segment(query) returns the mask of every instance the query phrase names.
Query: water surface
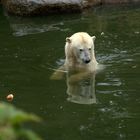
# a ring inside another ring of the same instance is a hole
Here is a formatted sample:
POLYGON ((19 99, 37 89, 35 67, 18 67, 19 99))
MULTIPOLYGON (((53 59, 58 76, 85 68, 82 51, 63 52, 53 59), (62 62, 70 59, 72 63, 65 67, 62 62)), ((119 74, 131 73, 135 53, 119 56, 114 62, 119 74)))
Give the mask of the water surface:
POLYGON ((5 101, 5 96, 10 93, 14 93, 15 97, 13 104, 28 112, 32 112, 42 117, 45 121, 41 124, 37 124, 29 126, 42 136, 46 140, 140 140, 140 134, 139 132, 140 128, 140 64, 140 7, 124 6, 120 8, 108 7, 102 7, 87 11, 81 14, 63 15, 55 15, 47 17, 42 17, 26 18, 7 16, 3 12, 1 7, 0 9, 0 99, 5 101), (68 86, 65 78, 59 81, 50 80, 50 77, 54 69, 58 67, 63 63, 64 57, 64 48, 65 38, 78 31, 84 31, 97 37, 95 44, 96 56, 99 63, 103 64, 106 68, 101 72, 95 75, 94 86, 92 89, 94 90, 94 98, 96 101, 89 105, 73 103, 68 100, 69 95, 67 94, 68 86))

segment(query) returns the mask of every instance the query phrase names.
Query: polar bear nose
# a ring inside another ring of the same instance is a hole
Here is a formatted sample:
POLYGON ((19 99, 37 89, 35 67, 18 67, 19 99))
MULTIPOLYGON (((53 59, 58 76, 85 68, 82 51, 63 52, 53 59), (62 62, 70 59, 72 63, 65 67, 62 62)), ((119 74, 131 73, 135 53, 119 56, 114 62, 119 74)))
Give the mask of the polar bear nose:
POLYGON ((85 62, 87 65, 91 60, 90 59, 86 59, 85 62))

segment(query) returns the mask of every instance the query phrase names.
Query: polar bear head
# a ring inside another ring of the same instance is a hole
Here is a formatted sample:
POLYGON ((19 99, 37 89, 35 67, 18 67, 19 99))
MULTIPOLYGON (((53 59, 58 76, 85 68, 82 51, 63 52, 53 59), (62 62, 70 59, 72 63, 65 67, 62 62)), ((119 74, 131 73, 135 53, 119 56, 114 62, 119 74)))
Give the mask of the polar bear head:
POLYGON ((96 37, 95 36, 91 36, 88 34, 84 32, 78 32, 80 33, 76 33, 71 36, 72 37, 68 37, 66 38, 65 53, 66 57, 66 61, 69 62, 69 60, 73 62, 73 63, 88 64, 94 59, 95 59, 94 52, 94 42, 96 37))

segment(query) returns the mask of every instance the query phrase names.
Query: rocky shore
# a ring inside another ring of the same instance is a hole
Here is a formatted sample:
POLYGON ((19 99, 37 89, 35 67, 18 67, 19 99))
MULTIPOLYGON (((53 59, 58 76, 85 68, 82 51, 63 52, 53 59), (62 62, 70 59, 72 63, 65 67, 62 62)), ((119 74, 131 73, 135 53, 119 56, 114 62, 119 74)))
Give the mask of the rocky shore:
POLYGON ((26 16, 41 15, 45 15, 55 13, 68 13, 77 12, 81 12, 86 8, 87 8, 98 5, 109 4, 117 4, 132 3, 136 3, 140 2, 140 0, 1 0, 1 2, 8 13, 21 16, 26 16))

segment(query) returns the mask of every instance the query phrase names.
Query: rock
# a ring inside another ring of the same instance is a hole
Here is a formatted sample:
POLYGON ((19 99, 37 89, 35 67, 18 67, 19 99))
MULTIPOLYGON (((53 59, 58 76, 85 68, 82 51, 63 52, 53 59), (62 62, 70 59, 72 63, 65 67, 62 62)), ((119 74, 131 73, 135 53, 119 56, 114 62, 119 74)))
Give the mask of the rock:
POLYGON ((2 0, 2 2, 4 6, 8 12, 9 13, 17 15, 35 15, 45 15, 49 13, 66 12, 80 12, 82 8, 82 0, 2 0))
POLYGON ((29 15, 27 16, 34 15, 45 15, 51 13, 55 13, 76 12, 80 12, 85 8, 95 5, 101 2, 101 0, 2 0, 2 2, 4 6, 7 11, 7 12, 12 14, 24 16, 25 15, 29 15))
POLYGON ((128 3, 131 2, 131 3, 140 2, 140 0, 0 0, 4 6, 7 12, 13 14, 23 16, 41 15, 45 15, 55 13, 67 13, 78 12, 82 12, 83 10, 83 9, 91 7, 95 5, 108 4, 128 3))

